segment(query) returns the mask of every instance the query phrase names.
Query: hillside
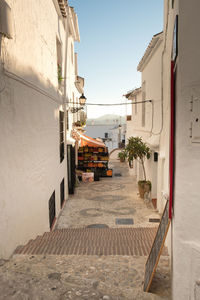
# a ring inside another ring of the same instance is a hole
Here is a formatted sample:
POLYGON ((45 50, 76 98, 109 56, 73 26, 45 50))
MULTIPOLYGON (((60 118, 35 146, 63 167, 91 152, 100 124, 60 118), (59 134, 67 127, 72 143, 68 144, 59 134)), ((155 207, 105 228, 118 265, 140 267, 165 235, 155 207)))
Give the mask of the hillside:
POLYGON ((112 114, 107 114, 98 118, 90 119, 92 118, 88 119, 87 120, 87 125, 109 125, 124 124, 126 123, 125 118, 125 116, 116 115, 112 114))

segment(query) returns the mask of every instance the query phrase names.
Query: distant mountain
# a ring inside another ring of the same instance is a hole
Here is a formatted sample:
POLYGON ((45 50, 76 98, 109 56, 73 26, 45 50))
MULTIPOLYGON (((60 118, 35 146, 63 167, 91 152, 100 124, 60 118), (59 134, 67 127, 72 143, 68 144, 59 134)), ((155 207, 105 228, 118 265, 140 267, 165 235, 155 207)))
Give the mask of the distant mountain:
POLYGON ((86 125, 110 125, 125 124, 126 122, 125 116, 116 115, 112 114, 108 114, 103 116, 102 116, 98 118, 91 119, 87 119, 87 121, 86 125))

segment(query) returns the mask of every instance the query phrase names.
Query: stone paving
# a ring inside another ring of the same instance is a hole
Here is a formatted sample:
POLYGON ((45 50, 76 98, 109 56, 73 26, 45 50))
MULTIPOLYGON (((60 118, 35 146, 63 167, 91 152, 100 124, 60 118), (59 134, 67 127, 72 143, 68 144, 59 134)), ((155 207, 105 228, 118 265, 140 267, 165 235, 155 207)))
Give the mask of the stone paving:
MULTIPOLYGON (((79 255, 63 255, 59 254, 49 255, 49 253, 40 255, 30 254, 22 255, 16 254, 9 260, 0 260, 0 299, 30 300, 57 299, 61 300, 70 299, 75 300, 81 299, 94 300, 98 299, 111 300, 132 300, 171 299, 169 257, 170 256, 162 255, 150 289, 150 293, 143 293, 144 268, 147 257, 142 253, 139 255, 112 255, 101 253, 90 255, 82 255, 80 252, 79 255)), ((117 232, 123 232, 133 231, 137 240, 144 241, 144 235, 137 236, 136 231, 145 234, 155 232, 156 223, 150 223, 149 218, 158 218, 160 217, 150 204, 145 204, 143 200, 138 197, 135 179, 129 175, 126 164, 121 164, 113 161, 114 171, 122 174, 122 177, 102 178, 100 182, 88 183, 81 183, 74 194, 66 203, 55 229, 59 232, 70 232, 71 236, 73 230, 83 232, 92 232, 85 229, 88 225, 99 224, 104 224, 110 227, 91 231, 110 232, 113 230, 117 232), (116 218, 133 218, 133 224, 127 225, 122 225, 116 224, 116 218)), ((110 234, 106 239, 109 245, 110 234)), ((96 245, 99 241, 97 236, 95 242, 96 245)), ((124 234, 124 241, 128 240, 124 234)), ((51 234, 56 235, 56 231, 51 234)), ((49 236, 49 232, 44 235, 49 236)), ((78 241, 74 234, 74 239, 78 241)))
POLYGON ((112 173, 121 173, 122 177, 104 178, 100 178, 102 180, 91 183, 83 183, 81 182, 75 194, 70 197, 65 206, 59 219, 57 226, 57 228, 72 228, 85 227, 92 224, 105 224, 112 228, 121 228, 122 226, 116 224, 116 218, 133 218, 134 224, 132 225, 126 225, 126 227, 155 227, 157 224, 149 222, 149 218, 160 218, 160 217, 151 204, 145 205, 143 200, 140 199, 137 194, 138 191, 135 178, 129 175, 127 164, 113 161, 111 167, 113 166, 114 172, 112 173))
POLYGON ((89 300, 149 300, 153 299, 157 300, 166 299, 170 299, 169 294, 170 288, 169 284, 168 263, 167 257, 162 257, 161 266, 161 271, 159 268, 150 293, 144 293, 143 290, 144 265, 146 260, 146 256, 64 256, 58 256, 54 255, 50 256, 30 256, 16 255, 12 260, 5 262, 0 262, 0 300, 64 300, 69 299, 78 300, 82 299, 89 300))

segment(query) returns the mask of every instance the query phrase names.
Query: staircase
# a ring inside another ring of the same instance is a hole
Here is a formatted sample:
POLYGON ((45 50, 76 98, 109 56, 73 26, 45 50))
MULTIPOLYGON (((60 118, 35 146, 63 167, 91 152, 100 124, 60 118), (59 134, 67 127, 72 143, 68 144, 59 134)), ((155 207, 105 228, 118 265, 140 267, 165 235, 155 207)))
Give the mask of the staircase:
MULTIPOLYGON (((35 240, 30 240, 25 246, 18 246, 14 253, 14 254, 33 255, 116 255, 145 256, 149 254, 154 238, 156 234, 157 228, 69 228, 67 229, 61 229, 50 232, 45 232, 42 236, 38 236, 35 240)), ((164 248, 163 255, 167 255, 167 250, 164 248)))

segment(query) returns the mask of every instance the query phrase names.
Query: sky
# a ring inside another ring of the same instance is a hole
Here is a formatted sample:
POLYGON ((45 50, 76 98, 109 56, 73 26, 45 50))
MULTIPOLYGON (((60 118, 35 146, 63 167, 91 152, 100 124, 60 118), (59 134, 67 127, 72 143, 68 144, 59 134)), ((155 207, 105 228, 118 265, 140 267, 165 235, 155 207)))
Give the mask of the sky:
MULTIPOLYGON (((78 54, 78 75, 85 78, 84 93, 87 99, 87 103, 123 103, 127 101, 123 96, 126 92, 134 88, 141 86, 141 73, 137 71, 137 66, 154 34, 163 31, 163 0, 69 0, 69 5, 74 7, 78 17, 80 36, 80 43, 75 42, 75 50, 78 54)), ((95 118, 107 114, 117 114, 124 115, 130 112, 130 106, 118 106, 104 107, 87 105, 87 114, 88 118, 95 118), (128 111, 126 107, 129 107, 128 111)))

